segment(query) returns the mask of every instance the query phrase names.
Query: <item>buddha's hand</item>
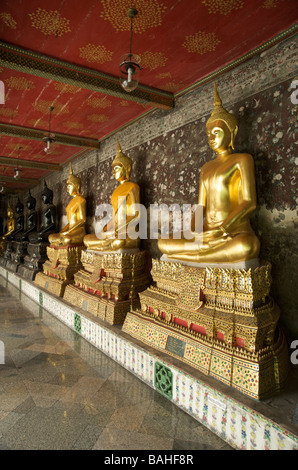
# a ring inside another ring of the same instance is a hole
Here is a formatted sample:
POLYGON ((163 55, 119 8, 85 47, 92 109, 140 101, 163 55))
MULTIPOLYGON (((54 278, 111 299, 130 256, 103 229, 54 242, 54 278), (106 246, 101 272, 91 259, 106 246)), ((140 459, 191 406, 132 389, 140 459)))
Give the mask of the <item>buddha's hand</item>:
POLYGON ((232 235, 226 232, 224 228, 221 226, 213 231, 212 236, 208 242, 209 246, 212 246, 217 244, 221 242, 226 242, 226 241, 231 239, 232 237, 232 235))

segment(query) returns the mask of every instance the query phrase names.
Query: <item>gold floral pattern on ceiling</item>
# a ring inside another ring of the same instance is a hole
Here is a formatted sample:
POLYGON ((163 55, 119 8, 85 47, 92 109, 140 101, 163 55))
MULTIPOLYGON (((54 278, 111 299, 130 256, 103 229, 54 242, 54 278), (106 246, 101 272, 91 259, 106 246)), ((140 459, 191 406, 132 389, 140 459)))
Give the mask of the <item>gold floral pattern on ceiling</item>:
POLYGON ((83 124, 78 122, 68 121, 64 122, 63 121, 63 126, 69 130, 72 129, 76 129, 78 130, 83 129, 83 124))
POLYGON ((279 0, 265 0, 263 4, 262 3, 262 8, 270 9, 271 8, 276 8, 278 6, 279 0))
POLYGON ((148 68, 151 70, 157 69, 156 68, 165 66, 166 62, 169 59, 162 54, 164 53, 158 52, 154 53, 149 51, 147 51, 142 54, 140 54, 142 68, 148 68))
POLYGON ((13 18, 11 14, 10 13, 2 12, 4 13, 0 13, 0 17, 6 26, 7 26, 12 29, 16 29, 17 23, 13 18))
POLYGON ((202 0, 203 4, 208 7, 208 11, 210 14, 219 13, 223 15, 227 15, 231 13, 231 11, 236 10, 243 8, 244 4, 244 0, 202 0))
POLYGON ((14 109, 11 108, 7 108, 0 106, 0 115, 1 115, 5 117, 11 117, 11 118, 15 117, 18 113, 18 111, 14 109))
POLYGON ((161 79, 172 78, 171 73, 169 72, 165 72, 163 73, 159 73, 157 76, 158 79, 161 79))
POLYGON ((53 106, 54 108, 52 113, 55 114, 65 114, 69 113, 69 109, 68 105, 66 105, 57 101, 54 102, 45 100, 39 100, 39 101, 32 103, 32 105, 36 111, 39 111, 45 114, 49 115, 49 110, 50 106, 53 106))
POLYGON ((87 100, 87 104, 92 107, 95 108, 102 108, 100 109, 110 108, 112 105, 111 101, 109 100, 105 97, 101 98, 96 97, 92 97, 87 100))
POLYGON ((26 77, 16 77, 12 76, 5 80, 8 88, 11 88, 17 90, 29 90, 35 88, 34 82, 25 78, 26 77))
POLYGON ((186 36, 184 43, 182 45, 190 54, 195 52, 202 55, 209 52, 216 50, 216 46, 221 42, 216 36, 214 32, 210 33, 207 33, 200 31, 192 35, 186 36))
POLYGON ((173 82, 169 82, 164 85, 162 85, 162 87, 165 91, 174 92, 178 91, 180 89, 186 85, 179 83, 178 84, 173 82))
POLYGON ((100 15, 104 20, 108 20, 116 31, 126 31, 130 30, 131 24, 130 18, 127 15, 127 10, 131 7, 138 9, 138 14, 133 21, 133 31, 136 33, 142 33, 151 28, 157 27, 162 24, 162 14, 166 11, 167 7, 161 2, 157 0, 135 0, 132 5, 131 0, 100 0, 103 6, 103 10, 100 15))
POLYGON ((112 59, 113 52, 106 49, 105 46, 101 45, 97 45, 91 44, 90 43, 80 48, 80 52, 79 56, 89 62, 96 62, 102 64, 106 62, 111 61, 112 59))
POLYGON ((31 20, 31 26, 41 31, 45 36, 53 35, 56 37, 61 37, 64 33, 72 32, 69 26, 70 20, 66 18, 61 16, 57 10, 47 10, 39 8, 33 13, 28 14, 31 20))
POLYGON ((60 92, 61 93, 67 93, 74 94, 80 91, 82 89, 79 87, 74 85, 57 82, 54 85, 55 90, 60 92))
POLYGON ((87 120, 92 121, 90 122, 101 123, 108 121, 108 117, 106 115, 102 114, 92 114, 87 116, 87 120))

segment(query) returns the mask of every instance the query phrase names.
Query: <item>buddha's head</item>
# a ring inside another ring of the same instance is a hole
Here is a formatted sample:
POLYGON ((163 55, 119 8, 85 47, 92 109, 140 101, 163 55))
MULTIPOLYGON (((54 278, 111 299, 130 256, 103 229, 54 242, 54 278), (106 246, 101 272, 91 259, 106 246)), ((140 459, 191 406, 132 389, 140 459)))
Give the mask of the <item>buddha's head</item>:
POLYGON ((24 206, 18 197, 18 201, 16 205, 16 211, 18 215, 23 214, 24 206))
POLYGON ((30 190, 29 189, 29 194, 27 199, 26 201, 26 205, 29 210, 34 210, 36 206, 36 200, 31 194, 30 190))
POLYGON ((71 196, 75 196, 76 194, 80 193, 81 185, 81 179, 73 174, 72 169, 71 163, 70 162, 70 167, 69 176, 67 180, 67 191, 71 196))
POLYGON ((215 83, 214 84, 214 109, 206 124, 208 140, 210 146, 215 152, 219 154, 227 150, 234 150, 234 144, 238 129, 238 122, 235 116, 227 111, 223 108, 221 100, 217 91, 215 83))
POLYGON ((117 140, 117 154, 112 164, 112 169, 114 177, 117 181, 122 182, 129 180, 132 167, 132 160, 123 153, 120 146, 118 139, 117 140))
POLYGON ((13 217, 13 210, 10 205, 10 203, 8 203, 7 212, 7 217, 10 219, 14 218, 13 217))
POLYGON ((44 182, 44 188, 42 192, 42 202, 45 204, 52 204, 53 200, 53 191, 47 187, 47 185, 45 181, 44 182))

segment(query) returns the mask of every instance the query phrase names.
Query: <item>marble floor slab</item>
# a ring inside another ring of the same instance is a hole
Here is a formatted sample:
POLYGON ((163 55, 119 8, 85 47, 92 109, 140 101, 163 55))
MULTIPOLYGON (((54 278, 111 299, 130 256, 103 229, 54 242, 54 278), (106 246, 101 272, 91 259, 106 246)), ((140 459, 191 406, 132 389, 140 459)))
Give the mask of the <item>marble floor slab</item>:
POLYGON ((193 451, 198 450, 231 450, 227 444, 201 424, 94 347, 80 336, 1 278, 0 283, 0 341, 4 343, 5 363, 0 365, 0 450, 151 450, 193 451))

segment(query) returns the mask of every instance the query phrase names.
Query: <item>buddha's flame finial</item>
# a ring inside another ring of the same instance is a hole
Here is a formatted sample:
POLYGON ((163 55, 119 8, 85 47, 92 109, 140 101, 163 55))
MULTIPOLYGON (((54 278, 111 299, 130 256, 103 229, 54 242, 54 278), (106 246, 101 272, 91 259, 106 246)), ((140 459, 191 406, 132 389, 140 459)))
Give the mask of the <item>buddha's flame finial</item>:
POLYGON ((222 101, 219 95, 216 85, 215 81, 214 83, 214 103, 213 101, 214 108, 218 107, 222 107, 222 101))
POLYGON ((119 141, 117 136, 117 153, 123 152, 122 151, 119 141))

